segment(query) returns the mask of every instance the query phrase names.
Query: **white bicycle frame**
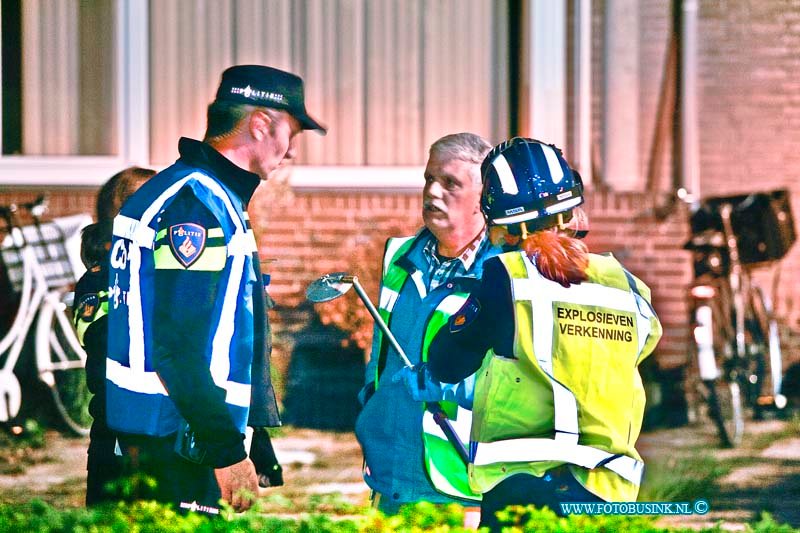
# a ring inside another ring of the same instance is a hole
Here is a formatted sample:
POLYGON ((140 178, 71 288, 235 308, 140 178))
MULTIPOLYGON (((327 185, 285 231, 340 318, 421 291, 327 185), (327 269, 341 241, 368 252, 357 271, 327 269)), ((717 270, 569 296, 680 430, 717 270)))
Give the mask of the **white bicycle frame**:
POLYGON ((19 309, 12 325, 0 343, 0 356, 9 352, 0 370, 0 422, 5 422, 14 418, 19 412, 21 405, 21 391, 19 382, 13 371, 34 321, 37 320, 35 342, 36 361, 39 378, 51 388, 55 386, 54 371, 81 368, 85 366, 86 354, 78 341, 71 323, 65 312, 66 305, 61 299, 61 293, 57 290, 48 288, 44 271, 37 258, 34 246, 25 241, 22 231, 17 225, 10 227, 10 235, 14 246, 20 250, 23 273, 23 279, 19 309), (57 321, 71 349, 79 358, 70 360, 57 339, 51 326, 54 316, 57 321), (55 363, 51 356, 51 348, 58 359, 55 363))

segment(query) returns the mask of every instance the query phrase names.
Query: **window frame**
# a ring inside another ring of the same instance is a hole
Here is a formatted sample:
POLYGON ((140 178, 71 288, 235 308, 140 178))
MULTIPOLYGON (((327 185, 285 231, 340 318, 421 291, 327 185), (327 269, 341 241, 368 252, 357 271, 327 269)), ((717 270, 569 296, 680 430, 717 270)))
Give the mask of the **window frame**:
MULTIPOLYGON (((64 155, 54 156, 28 155, 3 155, 0 148, 0 185, 31 186, 81 186, 102 184, 109 176, 130 165, 147 166, 149 159, 149 44, 148 40, 149 12, 147 0, 115 0, 115 62, 118 67, 115 86, 116 96, 115 112, 119 129, 117 155, 101 156, 64 155)), ((2 89, 2 75, 0 71, 0 92, 2 89)))
MULTIPOLYGON (((31 187, 57 186, 62 187, 99 186, 119 170, 132 165, 147 167, 159 170, 165 167, 150 163, 150 25, 148 0, 115 0, 115 58, 117 73, 115 87, 117 103, 115 109, 119 133, 118 138, 117 155, 109 156, 60 155, 56 156, 21 155, 3 155, 0 145, 0 186, 31 187)), ((363 190, 367 192, 420 192, 424 185, 424 167, 420 166, 294 166, 288 180, 292 188, 301 191, 363 190)), ((0 92, 2 89, 2 75, 0 71, 0 92)))

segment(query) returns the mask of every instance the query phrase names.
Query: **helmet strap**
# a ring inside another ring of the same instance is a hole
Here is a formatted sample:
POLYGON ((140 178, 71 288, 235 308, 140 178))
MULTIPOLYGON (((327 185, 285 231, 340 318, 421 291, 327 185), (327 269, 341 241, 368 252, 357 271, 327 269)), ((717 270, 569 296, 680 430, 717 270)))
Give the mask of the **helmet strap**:
POLYGON ((529 233, 527 227, 526 222, 522 222, 520 223, 521 233, 521 239, 524 240, 529 236, 529 233))
POLYGON ((563 230, 567 228, 567 224, 565 224, 564 220, 563 213, 558 213, 557 216, 557 223, 559 230, 563 230))

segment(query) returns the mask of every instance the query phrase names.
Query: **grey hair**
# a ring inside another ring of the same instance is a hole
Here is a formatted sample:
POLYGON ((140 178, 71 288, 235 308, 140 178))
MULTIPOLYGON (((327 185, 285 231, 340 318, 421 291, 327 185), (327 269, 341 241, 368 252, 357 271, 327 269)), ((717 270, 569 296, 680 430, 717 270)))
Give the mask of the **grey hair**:
POLYGON ((214 144, 239 133, 246 124, 245 119, 249 117, 253 112, 258 111, 264 112, 271 120, 270 125, 270 132, 274 133, 277 121, 282 114, 279 110, 270 108, 223 101, 215 101, 210 104, 207 114, 207 129, 203 141, 214 144))
POLYGON ((442 137, 433 143, 430 148, 429 153, 430 157, 437 157, 448 161, 456 159, 471 163, 477 165, 476 172, 473 173, 473 180, 477 183, 481 183, 480 165, 487 154, 491 151, 492 147, 490 143, 485 139, 477 134, 466 132, 451 134, 442 137))

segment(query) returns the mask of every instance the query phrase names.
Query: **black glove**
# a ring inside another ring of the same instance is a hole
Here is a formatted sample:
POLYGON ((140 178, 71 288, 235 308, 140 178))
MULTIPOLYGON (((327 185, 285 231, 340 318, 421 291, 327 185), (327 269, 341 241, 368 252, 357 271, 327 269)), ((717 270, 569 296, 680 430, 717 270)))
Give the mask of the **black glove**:
POLYGON ((258 477, 259 486, 263 488, 282 486, 283 484, 282 469, 276 458, 269 434, 265 429, 260 428, 254 430, 250 453, 250 458, 254 464, 258 477))

